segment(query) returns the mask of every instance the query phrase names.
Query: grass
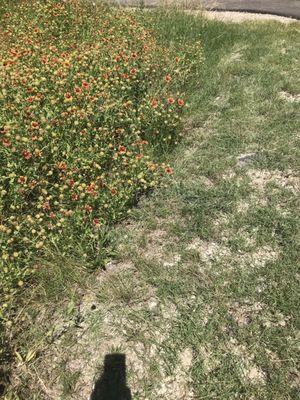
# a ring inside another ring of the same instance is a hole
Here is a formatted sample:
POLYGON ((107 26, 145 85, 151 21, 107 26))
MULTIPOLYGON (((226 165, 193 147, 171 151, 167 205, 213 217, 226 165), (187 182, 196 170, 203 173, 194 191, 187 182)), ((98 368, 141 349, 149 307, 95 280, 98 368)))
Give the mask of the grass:
POLYGON ((299 172, 298 168, 299 152, 299 68, 298 23, 287 25, 274 22, 231 24, 205 20, 178 12, 157 11, 140 15, 145 24, 154 27, 158 40, 170 47, 201 38, 206 64, 197 66, 186 87, 191 99, 182 142, 168 158, 175 173, 162 180, 160 188, 141 200, 131 212, 131 218, 110 232, 115 251, 114 260, 106 271, 90 276, 71 267, 82 263, 61 259, 57 268, 58 283, 50 283, 47 275, 36 287, 36 297, 20 316, 24 319, 13 344, 20 356, 15 363, 7 398, 57 399, 88 398, 92 391, 92 381, 108 352, 124 352, 127 358, 128 383, 134 399, 283 399, 297 399, 299 387, 298 355, 299 297, 299 257, 299 172))

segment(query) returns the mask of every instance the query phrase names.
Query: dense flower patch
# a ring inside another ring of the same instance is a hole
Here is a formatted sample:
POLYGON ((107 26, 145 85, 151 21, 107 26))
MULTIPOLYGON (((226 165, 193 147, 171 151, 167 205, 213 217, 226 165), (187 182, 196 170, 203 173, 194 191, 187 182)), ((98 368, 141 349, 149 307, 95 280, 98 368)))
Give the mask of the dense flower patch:
POLYGON ((16 292, 39 266, 38 260, 49 246, 75 252, 74 243, 84 249, 87 259, 98 265, 102 255, 103 235, 106 226, 121 218, 139 193, 155 186, 161 174, 172 172, 171 167, 155 162, 155 152, 176 140, 176 130, 185 101, 178 91, 188 73, 189 67, 184 57, 174 55, 157 43, 154 37, 132 13, 76 1, 41 1, 19 2, 13 9, 2 10, 0 34, 0 239, 1 252, 0 291, 3 318, 16 292))

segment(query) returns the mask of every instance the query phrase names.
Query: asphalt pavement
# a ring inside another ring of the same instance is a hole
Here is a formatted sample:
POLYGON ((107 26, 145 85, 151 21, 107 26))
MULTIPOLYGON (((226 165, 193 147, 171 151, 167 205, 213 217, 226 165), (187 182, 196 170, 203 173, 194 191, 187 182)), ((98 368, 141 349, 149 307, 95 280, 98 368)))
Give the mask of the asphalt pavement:
POLYGON ((234 11, 249 12, 269 14, 277 15, 299 19, 300 19, 300 0, 218 0, 214 1, 210 0, 199 0, 199 3, 201 3, 207 8, 211 10, 222 11, 234 11))

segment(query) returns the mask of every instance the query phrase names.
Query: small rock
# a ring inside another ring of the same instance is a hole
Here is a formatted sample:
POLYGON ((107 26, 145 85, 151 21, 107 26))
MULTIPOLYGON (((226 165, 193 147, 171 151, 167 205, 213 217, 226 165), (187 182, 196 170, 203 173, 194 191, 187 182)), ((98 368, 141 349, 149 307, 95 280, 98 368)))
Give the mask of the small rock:
POLYGON ((249 153, 245 154, 242 154, 237 157, 237 162, 238 166, 242 166, 241 167, 249 164, 253 162, 255 158, 256 154, 257 153, 249 153))
POLYGON ((158 304, 158 300, 157 299, 153 297, 154 298, 150 298, 148 302, 148 306, 150 310, 152 310, 156 308, 158 304))
POLYGON ((111 261, 109 262, 105 265, 105 269, 106 271, 110 271, 116 268, 117 264, 117 262, 115 261, 111 261))
POLYGON ((165 267, 172 267, 179 263, 181 260, 181 256, 179 255, 175 255, 173 258, 173 260, 169 262, 164 262, 163 265, 165 267))

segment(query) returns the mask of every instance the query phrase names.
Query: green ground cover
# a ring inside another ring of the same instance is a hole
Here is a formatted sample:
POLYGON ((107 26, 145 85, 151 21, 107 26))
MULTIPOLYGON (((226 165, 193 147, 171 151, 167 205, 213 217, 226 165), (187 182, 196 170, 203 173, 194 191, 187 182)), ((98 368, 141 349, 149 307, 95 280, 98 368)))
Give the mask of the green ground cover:
POLYGON ((90 275, 86 271, 85 259, 56 253, 39 276, 19 315, 20 331, 15 333, 11 345, 15 358, 7 398, 58 399, 86 399, 91 395, 94 376, 99 372, 106 353, 123 352, 127 359, 128 385, 134 399, 296 399, 299 391, 299 372, 297 368, 299 331, 299 147, 299 23, 283 24, 277 22, 230 24, 207 20, 180 12, 159 10, 154 12, 138 12, 137 17, 141 24, 154 30, 157 43, 172 49, 201 40, 205 62, 194 66, 185 87, 189 99, 189 106, 182 132, 184 138, 168 157, 173 173, 162 179, 160 186, 149 196, 145 196, 131 212, 129 218, 110 231, 110 242, 115 254, 105 270, 90 275))

